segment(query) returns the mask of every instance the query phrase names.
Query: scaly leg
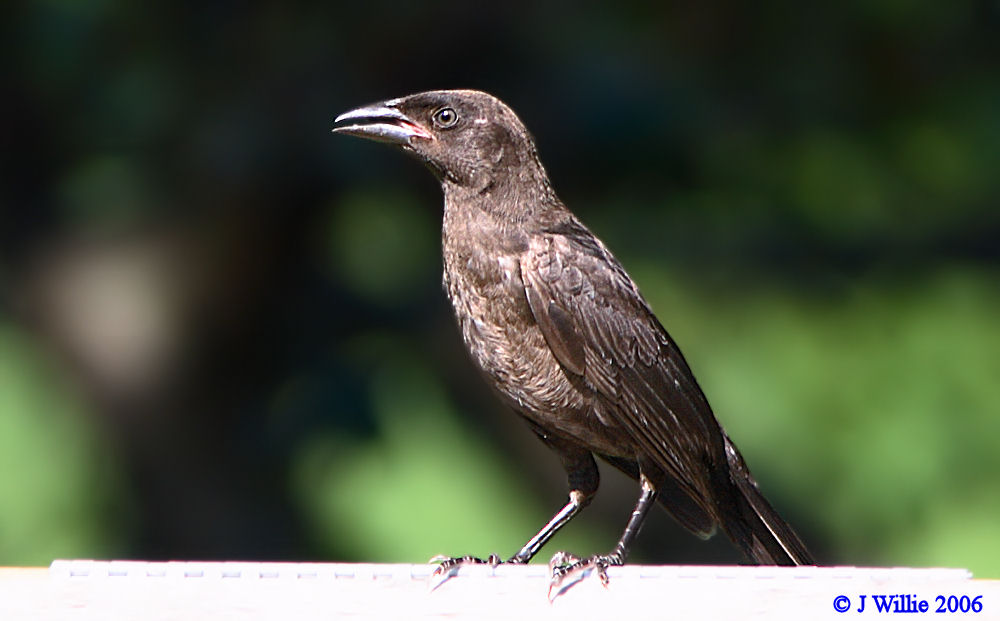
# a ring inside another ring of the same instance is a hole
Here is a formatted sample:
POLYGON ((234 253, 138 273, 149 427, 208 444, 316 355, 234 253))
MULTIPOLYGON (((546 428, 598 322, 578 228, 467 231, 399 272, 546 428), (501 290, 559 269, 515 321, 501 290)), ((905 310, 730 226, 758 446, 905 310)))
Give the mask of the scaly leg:
POLYGON ((630 548, 640 529, 650 508, 656 500, 657 492, 646 476, 640 474, 641 494, 619 541, 612 552, 606 555, 597 555, 583 559, 565 552, 558 552, 549 563, 552 575, 550 589, 558 589, 567 575, 590 568, 595 568, 602 583, 606 586, 608 582, 606 570, 608 566, 619 566, 624 564, 630 548))
POLYGON ((539 433, 543 440, 558 453, 563 465, 567 472, 570 490, 568 502, 513 556, 504 562, 497 554, 492 554, 486 559, 471 556, 459 557, 437 556, 429 561, 440 563, 433 575, 441 575, 458 566, 470 564, 488 564, 494 567, 501 564, 527 564, 547 542, 578 513, 590 503, 599 485, 599 473, 595 462, 591 453, 556 438, 546 437, 539 433))

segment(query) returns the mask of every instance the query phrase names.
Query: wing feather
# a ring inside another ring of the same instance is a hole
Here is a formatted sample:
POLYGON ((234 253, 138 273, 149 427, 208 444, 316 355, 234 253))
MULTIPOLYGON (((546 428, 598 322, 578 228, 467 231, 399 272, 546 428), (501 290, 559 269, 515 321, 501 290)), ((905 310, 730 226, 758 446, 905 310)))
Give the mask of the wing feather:
POLYGON ((618 456, 641 461, 647 459, 672 478, 680 489, 709 515, 715 515, 707 472, 710 462, 725 457, 721 431, 685 360, 620 264, 581 224, 535 235, 521 259, 521 272, 531 310, 553 353, 567 372, 581 377, 602 402, 598 414, 605 423, 617 425, 634 439, 638 454, 618 456))

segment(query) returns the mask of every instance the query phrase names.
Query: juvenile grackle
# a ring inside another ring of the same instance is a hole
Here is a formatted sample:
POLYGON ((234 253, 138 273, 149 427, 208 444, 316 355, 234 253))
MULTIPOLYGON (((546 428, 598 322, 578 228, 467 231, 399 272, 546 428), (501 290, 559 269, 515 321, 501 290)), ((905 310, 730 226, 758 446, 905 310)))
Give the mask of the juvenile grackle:
POLYGON ((568 474, 569 500, 510 560, 438 557, 440 572, 464 563, 527 563, 559 529, 590 503, 600 483, 595 454, 640 482, 640 498, 614 551, 583 559, 561 552, 552 559, 554 584, 571 571, 594 568, 606 582, 606 566, 623 564, 650 506, 657 500, 687 529, 706 539, 720 527, 753 563, 789 565, 815 563, 803 543, 761 494, 740 453, 719 424, 685 360, 615 256, 559 200, 538 157, 532 138, 510 107, 487 93, 468 90, 423 92, 352 110, 337 117, 334 131, 397 145, 425 163, 441 182, 444 194, 443 234, 444 287, 452 303, 466 348, 489 384, 558 456, 568 474))

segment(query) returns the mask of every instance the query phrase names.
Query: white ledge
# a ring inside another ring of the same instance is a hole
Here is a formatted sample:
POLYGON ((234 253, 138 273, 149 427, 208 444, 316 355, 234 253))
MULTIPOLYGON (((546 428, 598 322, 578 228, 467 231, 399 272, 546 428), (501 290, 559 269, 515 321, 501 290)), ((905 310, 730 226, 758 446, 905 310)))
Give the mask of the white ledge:
POLYGON ((0 619, 186 619, 218 617, 229 619, 398 619, 431 618, 508 619, 520 617, 634 619, 820 619, 879 615, 873 596, 900 596, 892 602, 907 607, 926 600, 931 615, 940 605, 967 606, 977 597, 982 612, 962 614, 979 619, 1000 619, 1000 580, 975 580, 967 570, 939 568, 779 567, 725 566, 627 566, 608 569, 609 585, 603 586, 595 574, 581 576, 550 601, 548 566, 462 566, 445 580, 433 576, 433 565, 306 563, 95 561, 91 560, 57 560, 48 568, 0 569, 0 619))

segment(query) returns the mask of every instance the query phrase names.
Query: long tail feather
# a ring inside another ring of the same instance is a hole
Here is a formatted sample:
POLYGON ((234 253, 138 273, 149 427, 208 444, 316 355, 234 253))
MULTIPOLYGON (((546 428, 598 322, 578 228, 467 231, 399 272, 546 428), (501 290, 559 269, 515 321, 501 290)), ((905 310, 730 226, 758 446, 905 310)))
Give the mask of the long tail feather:
POLYGON ((788 523, 784 521, 760 492, 742 457, 726 436, 726 452, 731 477, 741 495, 738 499, 740 518, 737 524, 723 524, 723 528, 755 563, 768 565, 815 565, 815 560, 802 541, 788 523))

